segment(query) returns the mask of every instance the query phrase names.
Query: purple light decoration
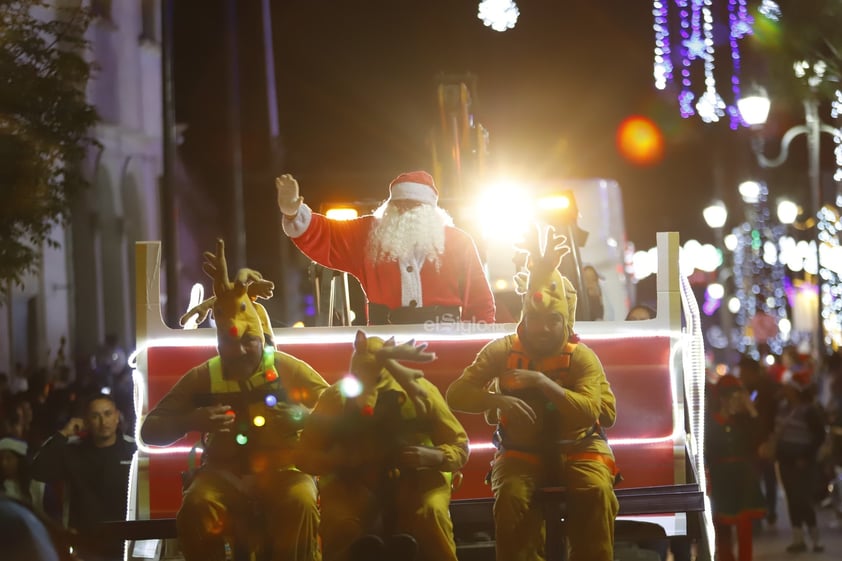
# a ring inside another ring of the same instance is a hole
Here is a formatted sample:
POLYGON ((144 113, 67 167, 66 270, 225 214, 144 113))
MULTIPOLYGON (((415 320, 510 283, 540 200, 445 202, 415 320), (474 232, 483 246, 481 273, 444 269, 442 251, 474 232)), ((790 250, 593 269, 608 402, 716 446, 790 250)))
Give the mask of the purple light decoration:
POLYGON ((653 13, 655 20, 655 58, 654 75, 657 89, 664 89, 668 83, 673 82, 673 66, 671 48, 669 40, 669 8, 669 0, 654 0, 653 9, 653 13))
MULTIPOLYGON (((675 66, 680 67, 680 88, 677 96, 680 114, 684 118, 699 114, 694 102, 701 97, 701 92, 693 93, 692 64, 699 59, 705 64, 705 94, 713 100, 719 99, 713 80, 714 46, 702 20, 703 10, 711 16, 716 0, 653 0, 653 10, 655 38, 654 76, 656 89, 663 89, 676 81, 675 66), (672 42, 670 34, 670 17, 674 18, 673 26, 677 25, 679 39, 672 42), (676 8, 670 11, 670 2, 674 2, 676 8)), ((747 0, 728 0, 729 56, 731 67, 730 88, 733 99, 724 108, 729 118, 730 128, 735 129, 746 125, 736 106, 741 93, 740 71, 741 67, 740 41, 753 32, 754 20, 748 11, 747 0)), ((702 117, 708 118, 707 111, 702 117)))
POLYGON ((682 78, 682 88, 679 97, 680 112, 682 117, 686 118, 695 114, 692 101, 695 97, 691 90, 692 84, 690 67, 691 61, 689 57, 687 45, 690 38, 690 26, 689 13, 687 7, 687 0, 676 0, 676 4, 679 9, 681 42, 678 49, 681 58, 682 68, 681 72, 682 78))
MULTIPOLYGON (((729 36, 729 41, 733 71, 731 79, 733 98, 735 102, 741 97, 740 79, 741 57, 739 47, 739 40, 752 33, 753 19, 747 12, 746 0, 729 0, 728 6, 730 31, 729 36)), ((735 130, 741 126, 748 126, 734 103, 728 105, 728 112, 730 119, 730 129, 735 130)))
POLYGON ((706 292, 705 296, 705 300, 702 307, 702 311, 708 316, 712 316, 717 310, 721 304, 721 300, 717 299, 712 299, 706 292))
POLYGON ((680 112, 683 117, 688 117, 694 115, 694 108, 695 94, 688 90, 682 90, 678 97, 680 112))

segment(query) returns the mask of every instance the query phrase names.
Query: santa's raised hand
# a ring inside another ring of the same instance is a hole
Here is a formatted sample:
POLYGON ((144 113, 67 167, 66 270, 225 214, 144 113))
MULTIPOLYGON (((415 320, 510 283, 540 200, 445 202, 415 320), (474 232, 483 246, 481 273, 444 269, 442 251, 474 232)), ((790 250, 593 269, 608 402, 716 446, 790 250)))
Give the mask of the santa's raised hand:
POLYGON ((292 217, 296 216, 303 200, 299 193, 299 187, 296 179, 291 174, 285 174, 275 179, 278 204, 279 208, 284 215, 292 217))

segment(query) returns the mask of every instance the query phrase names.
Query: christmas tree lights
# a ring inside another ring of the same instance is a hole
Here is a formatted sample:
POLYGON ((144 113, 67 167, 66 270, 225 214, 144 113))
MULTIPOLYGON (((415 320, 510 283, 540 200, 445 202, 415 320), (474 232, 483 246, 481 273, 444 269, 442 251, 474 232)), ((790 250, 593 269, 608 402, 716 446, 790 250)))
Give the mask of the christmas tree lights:
MULTIPOLYGON (((777 242, 783 235, 783 225, 771 221, 768 203, 768 187, 762 183, 756 183, 757 189, 746 202, 747 220, 733 231, 738 243, 734 252, 734 279, 736 295, 740 303, 735 322, 742 333, 735 348, 742 353, 747 353, 756 358, 760 358, 753 319, 760 315, 768 315, 777 324, 787 319, 786 295, 784 288, 785 268, 779 257, 777 242)), ((779 329, 765 341, 772 353, 780 354, 783 348, 784 341, 779 329)))

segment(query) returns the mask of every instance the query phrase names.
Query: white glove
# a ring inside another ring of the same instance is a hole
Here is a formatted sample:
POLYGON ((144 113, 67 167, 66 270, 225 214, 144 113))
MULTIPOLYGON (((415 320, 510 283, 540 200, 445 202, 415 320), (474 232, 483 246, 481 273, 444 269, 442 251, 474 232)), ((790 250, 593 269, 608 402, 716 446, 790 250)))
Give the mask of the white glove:
POLYGON ((299 196, 299 187, 296 179, 291 174, 285 174, 275 179, 276 186, 278 205, 281 212, 285 215, 291 217, 296 216, 303 201, 303 197, 299 196))

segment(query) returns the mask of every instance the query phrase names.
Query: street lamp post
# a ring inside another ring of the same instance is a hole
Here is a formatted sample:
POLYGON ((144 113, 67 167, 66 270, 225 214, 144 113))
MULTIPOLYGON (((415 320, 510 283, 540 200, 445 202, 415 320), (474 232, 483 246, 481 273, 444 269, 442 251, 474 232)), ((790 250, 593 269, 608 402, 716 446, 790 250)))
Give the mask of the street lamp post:
MULTIPOLYGON (((774 158, 766 158, 764 151, 764 143, 759 135, 752 138, 752 148, 760 166, 764 168, 772 168, 780 166, 787 160, 791 143, 797 136, 805 135, 807 143, 808 167, 808 181, 810 193, 810 214, 816 221, 821 207, 820 146, 820 136, 822 132, 835 136, 838 130, 821 121, 818 114, 819 102, 815 95, 812 93, 803 100, 805 116, 805 124, 792 126, 783 135, 778 156, 774 158)), ((763 89, 754 94, 738 100, 737 105, 744 120, 753 128, 760 128, 766 123, 771 102, 763 89)), ((822 361, 825 353, 825 341, 823 315, 820 239, 818 233, 815 237, 816 251, 816 283, 818 291, 817 306, 817 328, 814 333, 814 350, 822 361)))

